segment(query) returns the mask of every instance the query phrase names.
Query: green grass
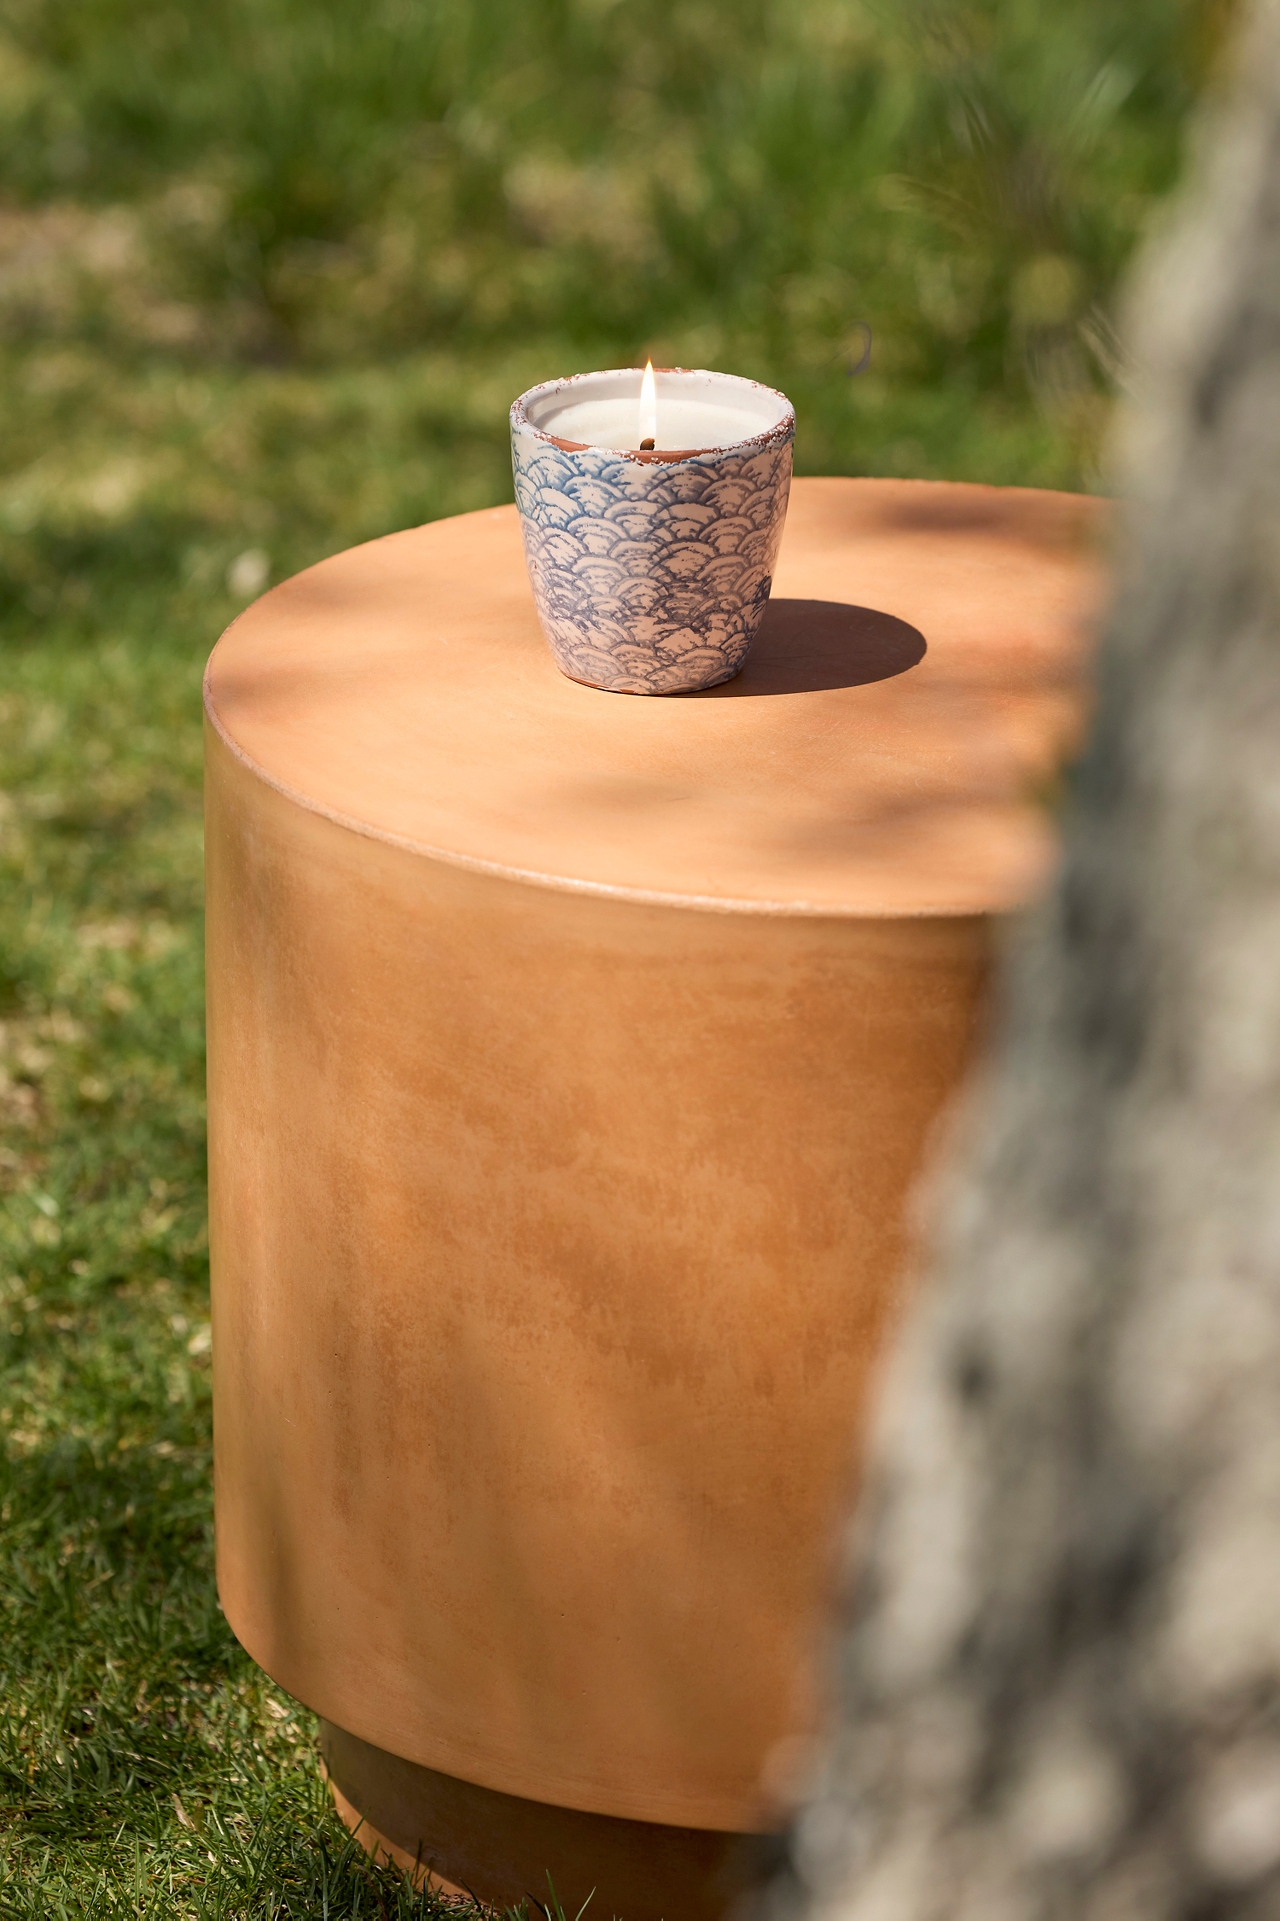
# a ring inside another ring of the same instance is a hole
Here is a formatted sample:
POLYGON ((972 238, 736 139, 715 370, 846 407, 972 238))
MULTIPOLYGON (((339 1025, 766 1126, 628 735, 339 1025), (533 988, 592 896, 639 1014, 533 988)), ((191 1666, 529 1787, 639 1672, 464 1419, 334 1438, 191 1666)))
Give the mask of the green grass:
POLYGON ((235 1648, 212 1588, 200 943, 199 671, 217 631, 258 584, 360 538, 510 496, 505 408, 533 380, 638 356, 752 372, 797 400, 801 471, 917 474, 1092 486, 1115 373, 1114 288, 1137 231, 1176 173, 1183 120, 1223 29, 1223 7, 1195 0, 731 0, 201 0, 9 0, 0 34, 0 406, 0 1917, 111 1915, 254 1917, 425 1913, 398 1879, 355 1860, 317 1782, 311 1721, 235 1648), (867 324, 876 338, 871 372, 848 378, 867 324))
POLYGON ((423 1914, 398 1878, 356 1860, 316 1777, 310 1717, 276 1691, 237 1648, 218 1609, 211 1576, 208 1314, 203 1149, 198 730, 194 721, 200 647, 148 631, 178 608, 141 591, 122 618, 5 651, 0 746, 10 800, 0 818, 0 1184, 0 1431, 5 1445, 0 1470, 0 1916, 423 1914))

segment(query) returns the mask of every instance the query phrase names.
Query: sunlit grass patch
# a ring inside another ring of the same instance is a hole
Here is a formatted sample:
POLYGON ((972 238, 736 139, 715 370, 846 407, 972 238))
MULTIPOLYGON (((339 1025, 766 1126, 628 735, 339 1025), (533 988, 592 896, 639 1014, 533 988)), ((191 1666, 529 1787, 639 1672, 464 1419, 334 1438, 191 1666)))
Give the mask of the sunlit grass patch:
POLYGON ((393 1872, 371 1869, 333 1814, 316 1768, 312 1718, 278 1692, 237 1647, 217 1605, 212 1572, 209 1331, 204 1193, 197 688, 202 639, 159 628, 126 643, 117 631, 93 641, 74 631, 0 655, 0 767, 7 799, 0 830, 0 1914, 16 1917, 119 1915, 250 1917, 431 1913, 393 1872))

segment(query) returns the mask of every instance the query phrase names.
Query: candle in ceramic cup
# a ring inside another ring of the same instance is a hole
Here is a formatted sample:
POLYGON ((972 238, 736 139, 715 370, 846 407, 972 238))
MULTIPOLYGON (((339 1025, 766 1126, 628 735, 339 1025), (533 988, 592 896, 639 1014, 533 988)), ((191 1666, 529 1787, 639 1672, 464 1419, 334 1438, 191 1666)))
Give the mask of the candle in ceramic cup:
POLYGON ((623 369, 579 376, 538 402, 528 411, 531 424, 554 438, 576 445, 638 452, 650 438, 658 451, 703 451, 739 445, 776 426, 790 409, 783 397, 751 381, 712 372, 623 369), (646 408, 643 387, 652 374, 654 385, 652 405, 646 408))
POLYGON ((743 665, 767 601, 786 511, 796 416, 785 396, 746 379, 712 372, 660 369, 649 391, 639 369, 621 369, 547 383, 522 396, 511 409, 513 464, 521 527, 538 616, 558 666, 570 677, 610 691, 659 694, 701 690, 733 677, 743 665))

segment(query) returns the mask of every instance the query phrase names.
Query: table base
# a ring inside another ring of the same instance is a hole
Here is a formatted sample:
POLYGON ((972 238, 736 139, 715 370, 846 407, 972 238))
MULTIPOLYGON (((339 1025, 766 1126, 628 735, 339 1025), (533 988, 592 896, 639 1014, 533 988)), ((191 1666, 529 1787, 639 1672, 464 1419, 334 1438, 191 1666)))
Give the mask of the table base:
POLYGON ((548 1873, 563 1913, 571 1921, 594 1890, 591 1912, 622 1921, 718 1921, 778 1858, 779 1837, 670 1826, 588 1813, 496 1792, 407 1761, 321 1720, 321 1748, 337 1812, 372 1856, 388 1859, 444 1893, 466 1893, 487 1904, 508 1907, 527 1897, 545 1907, 551 1904, 548 1873))

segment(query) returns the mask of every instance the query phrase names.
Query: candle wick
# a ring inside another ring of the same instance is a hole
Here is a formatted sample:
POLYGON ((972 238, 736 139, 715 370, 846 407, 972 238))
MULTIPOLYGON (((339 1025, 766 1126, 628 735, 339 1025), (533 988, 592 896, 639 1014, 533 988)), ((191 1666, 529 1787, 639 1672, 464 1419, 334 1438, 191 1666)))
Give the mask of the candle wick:
POLYGON ((640 443, 640 450, 645 451, 654 451, 656 443, 653 437, 643 439, 640 443))

